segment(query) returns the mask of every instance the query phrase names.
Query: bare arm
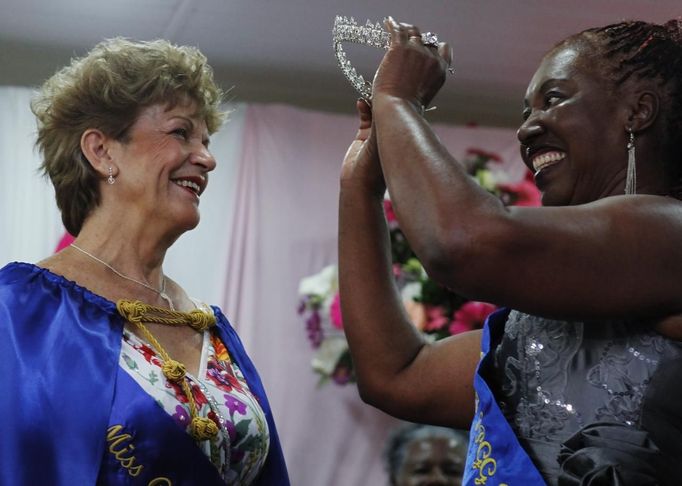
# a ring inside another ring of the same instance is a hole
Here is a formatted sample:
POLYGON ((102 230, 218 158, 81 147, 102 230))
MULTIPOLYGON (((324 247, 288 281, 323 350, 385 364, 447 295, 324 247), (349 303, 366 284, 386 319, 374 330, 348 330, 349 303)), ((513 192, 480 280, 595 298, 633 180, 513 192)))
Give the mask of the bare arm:
POLYGON ((466 428, 473 414, 473 375, 480 351, 480 332, 474 332, 460 335, 433 345, 426 344, 406 315, 393 279, 389 236, 382 204, 384 190, 383 179, 376 155, 375 140, 368 139, 370 118, 365 110, 357 140, 351 146, 345 160, 341 178, 339 226, 339 277, 344 326, 358 377, 359 390, 364 400, 392 415, 413 421, 425 421, 466 428))
POLYGON ((401 227, 421 261, 432 276, 455 291, 471 298, 489 301, 549 317, 580 318, 616 317, 622 315, 654 318, 680 312, 682 308, 682 288, 678 283, 682 276, 682 204, 674 199, 654 196, 610 197, 587 205, 549 208, 505 208, 497 199, 478 187, 442 145, 420 113, 419 105, 424 104, 423 87, 441 78, 445 63, 442 56, 405 40, 404 35, 394 31, 391 46, 375 79, 373 113, 381 164, 401 227))

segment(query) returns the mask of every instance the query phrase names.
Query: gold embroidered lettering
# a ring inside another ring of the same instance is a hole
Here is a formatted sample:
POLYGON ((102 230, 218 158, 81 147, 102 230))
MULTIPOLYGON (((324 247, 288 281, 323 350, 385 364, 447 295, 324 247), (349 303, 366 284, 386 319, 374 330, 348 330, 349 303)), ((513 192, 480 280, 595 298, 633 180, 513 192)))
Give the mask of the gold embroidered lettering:
POLYGON ((135 448, 133 444, 124 444, 132 439, 131 434, 124 434, 120 433, 123 428, 121 425, 112 425, 107 431, 107 441, 109 445, 108 450, 120 464, 127 471, 130 476, 134 477, 138 476, 143 469, 143 465, 135 465, 136 459, 132 452, 135 448))
POLYGON ((134 445, 130 444, 130 446, 118 451, 111 450, 111 446, 110 448, 110 452, 113 453, 115 458, 120 461, 121 461, 128 458, 122 455, 127 452, 132 452, 133 448, 134 450, 134 445))
POLYGON ((120 425, 112 425, 107 431, 107 441, 111 440, 112 438, 117 437, 118 432, 120 432, 123 427, 120 425))
MULTIPOLYGON (((474 443, 477 447, 476 452, 476 457, 472 464, 472 468, 478 471, 478 477, 473 480, 476 485, 485 485, 488 479, 495 475, 497 468, 496 460, 492 457, 493 451, 492 445, 486 439, 486 431, 482 422, 483 414, 480 410, 473 428, 476 433, 474 443)), ((478 409, 478 397, 476 394, 476 404, 478 409)))
POLYGON ((163 477, 157 477, 148 482, 148 486, 172 486, 172 483, 170 479, 163 477))
POLYGON ((133 468, 133 465, 135 461, 135 457, 131 457, 125 459, 119 460, 120 463, 122 467, 123 467, 129 471, 132 466, 133 468))

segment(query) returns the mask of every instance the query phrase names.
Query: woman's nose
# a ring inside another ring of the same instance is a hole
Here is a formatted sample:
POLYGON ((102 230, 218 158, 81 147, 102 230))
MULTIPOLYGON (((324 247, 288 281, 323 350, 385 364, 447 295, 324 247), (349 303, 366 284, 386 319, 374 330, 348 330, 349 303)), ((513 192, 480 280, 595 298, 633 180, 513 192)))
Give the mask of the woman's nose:
POLYGON ((517 137, 522 145, 528 145, 531 140, 540 134, 543 133, 544 129, 540 119, 538 115, 532 113, 521 125, 517 131, 517 137))
POLYGON ((216 161, 213 155, 206 146, 202 144, 202 145, 193 151, 190 157, 190 161, 194 164, 202 165, 207 171, 211 171, 215 169, 216 165, 216 161))

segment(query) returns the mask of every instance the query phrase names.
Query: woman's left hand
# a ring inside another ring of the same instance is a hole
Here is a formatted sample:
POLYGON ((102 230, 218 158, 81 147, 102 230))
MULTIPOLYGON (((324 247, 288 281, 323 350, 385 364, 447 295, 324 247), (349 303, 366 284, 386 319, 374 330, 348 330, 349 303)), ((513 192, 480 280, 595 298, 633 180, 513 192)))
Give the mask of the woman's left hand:
POLYGON ((372 112, 367 102, 361 99, 356 104, 360 124, 355 138, 351 143, 344 157, 341 173, 341 181, 346 182, 350 181, 354 184, 361 184, 375 194, 383 198, 385 190, 385 184, 380 164, 377 146, 376 135, 372 127, 372 112))
POLYGON ((412 25, 398 23, 390 16, 384 23, 391 37, 389 50, 385 55, 378 69, 373 82, 373 98, 384 94, 408 100, 420 108, 428 106, 445 81, 446 73, 450 65, 452 56, 450 48, 447 43, 440 42, 437 47, 425 45, 422 41, 419 29, 412 25))

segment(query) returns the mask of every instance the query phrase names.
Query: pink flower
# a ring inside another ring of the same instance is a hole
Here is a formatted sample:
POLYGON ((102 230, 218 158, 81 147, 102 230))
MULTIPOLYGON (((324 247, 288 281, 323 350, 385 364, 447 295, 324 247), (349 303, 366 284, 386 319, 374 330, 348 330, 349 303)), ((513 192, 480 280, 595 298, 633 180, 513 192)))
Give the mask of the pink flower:
POLYGON ((393 275, 396 279, 401 277, 403 273, 402 266, 400 263, 394 263, 392 267, 392 271, 393 275))
POLYGON ((497 307, 491 304, 477 301, 469 301, 464 304, 455 312, 454 317, 449 327, 449 331, 452 335, 474 329, 481 329, 485 320, 497 307))
POLYGON ((425 306, 426 314, 426 322, 424 326, 424 331, 436 331, 442 328, 447 324, 449 320, 444 314, 444 309, 440 306, 425 306))
POLYGON ((532 180, 532 173, 530 179, 527 177, 516 183, 510 184, 500 184, 498 187, 502 192, 507 194, 508 203, 512 205, 521 206, 541 206, 541 194, 532 180))
POLYGON ((383 203, 386 219, 389 224, 397 221, 393 208, 392 203, 390 199, 384 199, 383 203))
POLYGON ((341 310, 340 303, 340 296, 338 292, 337 292, 331 304, 330 309, 330 316, 331 322, 334 327, 338 329, 343 329, 343 323, 341 310))
POLYGON ((452 321, 448 328, 449 335, 453 335, 472 330, 475 328, 470 327, 470 324, 458 321, 452 321))

